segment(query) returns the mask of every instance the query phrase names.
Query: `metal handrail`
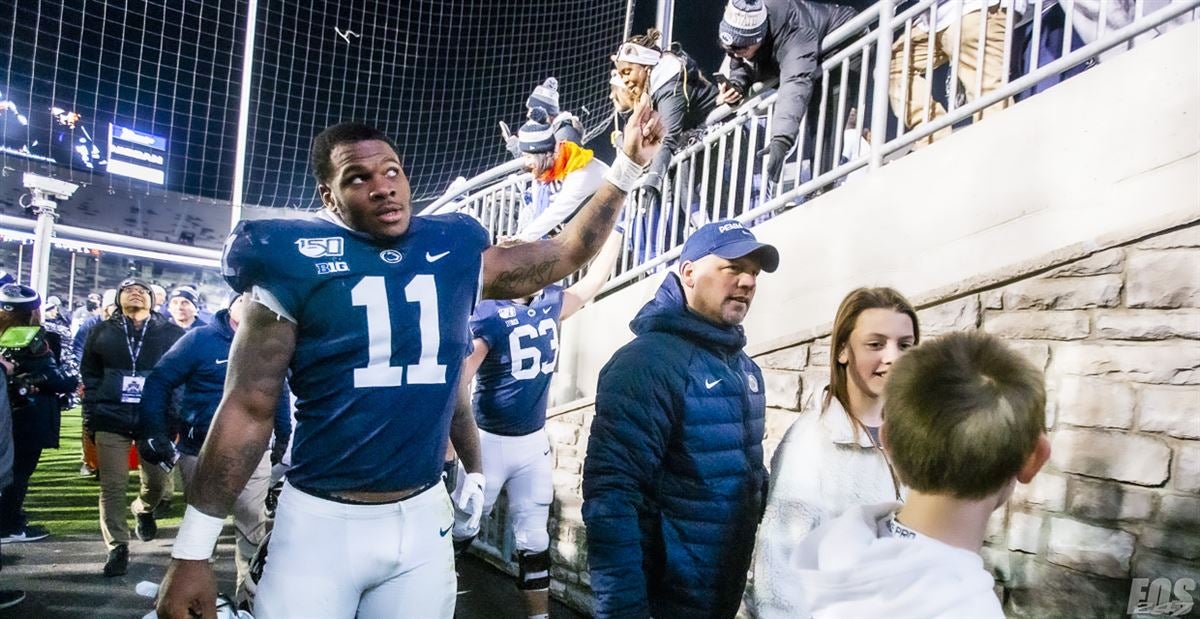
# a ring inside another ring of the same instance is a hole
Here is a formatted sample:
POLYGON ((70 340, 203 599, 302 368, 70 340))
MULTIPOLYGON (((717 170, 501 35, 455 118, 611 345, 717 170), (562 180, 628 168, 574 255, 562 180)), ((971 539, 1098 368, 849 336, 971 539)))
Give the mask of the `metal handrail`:
MULTIPOLYGON (((625 218, 627 249, 601 294, 619 288, 667 266, 679 256, 682 242, 696 226, 715 219, 734 218, 750 226, 795 205, 851 176, 878 169, 903 149, 1033 87, 1043 79, 1061 73, 1200 7, 1200 0, 1182 0, 1144 16, 1073 51, 1065 44, 1062 57, 1038 68, 1035 57, 1031 71, 984 94, 979 81, 974 88, 979 96, 960 106, 952 100, 944 114, 913 127, 888 136, 889 92, 893 46, 908 52, 915 20, 923 16, 935 17, 938 0, 921 0, 896 13, 894 0, 882 0, 824 38, 823 46, 837 51, 820 60, 821 79, 811 95, 819 104, 814 118, 804 117, 793 152, 785 156, 779 185, 769 186, 760 177, 765 161, 757 153, 771 133, 778 92, 770 88, 755 95, 671 156, 661 194, 640 188, 628 197, 625 218), (856 110, 855 149, 844 153, 844 137, 850 110, 856 110), (857 100, 847 97, 850 84, 858 85, 857 100), (872 128, 869 144, 860 136, 864 127, 872 128), (848 73, 859 73, 852 83, 848 73), (873 88, 873 96, 868 103, 867 93, 873 88)), ((515 233, 520 206, 510 199, 531 189, 530 175, 492 174, 489 186, 471 185, 487 173, 469 181, 472 190, 437 203, 438 211, 450 208, 472 212, 491 228, 494 237, 515 233)), ((1031 22, 1036 35, 1044 8, 1050 0, 1032 0, 1029 12, 1019 19, 1010 11, 1004 11, 1006 31, 1003 51, 1007 60, 1014 52, 1013 33, 1016 24, 1031 22)), ((953 74, 958 66, 956 49, 951 63, 953 74)), ((927 109, 933 93, 925 92, 927 109)), ((906 89, 901 94, 913 100, 913 94, 906 89)), ((962 0, 958 0, 958 11, 961 22, 962 0)), ((928 73, 930 60, 921 69, 928 73)))

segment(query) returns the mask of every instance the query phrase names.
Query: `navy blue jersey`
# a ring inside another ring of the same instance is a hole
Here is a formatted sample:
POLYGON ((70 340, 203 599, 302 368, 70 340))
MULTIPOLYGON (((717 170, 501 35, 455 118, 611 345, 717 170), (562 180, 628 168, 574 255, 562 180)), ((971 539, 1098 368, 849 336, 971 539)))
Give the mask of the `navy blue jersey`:
POLYGON ((526 435, 541 429, 545 423, 549 386, 557 364, 558 344, 558 328, 562 309, 563 287, 551 284, 527 305, 507 300, 486 300, 480 303, 471 319, 471 335, 485 341, 490 349, 478 370, 473 402, 477 424, 482 430, 495 434, 510 436, 526 435))
POLYGON ((254 287, 267 293, 264 303, 289 316, 297 324, 297 342, 291 365, 290 385, 297 400, 289 481, 298 487, 321 491, 399 491, 439 480, 462 360, 471 350, 468 322, 478 292, 483 252, 488 245, 487 232, 466 214, 413 217, 408 233, 393 242, 379 242, 347 228, 325 216, 310 220, 240 221, 224 247, 223 276, 237 292, 254 287))

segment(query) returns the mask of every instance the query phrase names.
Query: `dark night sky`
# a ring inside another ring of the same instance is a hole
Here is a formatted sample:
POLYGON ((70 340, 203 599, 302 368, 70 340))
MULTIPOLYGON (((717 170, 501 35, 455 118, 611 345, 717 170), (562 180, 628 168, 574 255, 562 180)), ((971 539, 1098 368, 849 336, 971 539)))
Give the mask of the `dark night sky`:
MULTIPOLYGON (((619 0, 488 2, 469 0, 294 3, 290 0, 260 1, 248 158, 246 203, 311 207, 314 195, 306 163, 309 141, 320 128, 342 120, 362 120, 381 127, 398 141, 417 198, 439 194, 454 176, 475 174, 507 158, 498 138, 497 120, 519 127, 526 95, 548 74, 559 77, 563 109, 590 108, 589 128, 603 123, 607 113, 607 58, 620 39, 625 3, 619 0)), ((0 100, 11 100, 17 109, 0 110, 4 146, 67 160, 71 145, 86 131, 103 150, 109 121, 170 138, 166 189, 222 200, 231 195, 246 0, 87 2, 64 3, 35 0, 0 0, 0 37, 0 100), (49 107, 60 106, 84 116, 73 131, 53 121, 49 107), (27 116, 28 126, 18 123, 16 112, 27 116)), ((54 172, 83 182, 106 183, 122 188, 140 183, 85 171, 76 160, 75 169, 54 172)), ((5 166, 16 169, 31 167, 28 159, 0 154, 5 166)))
MULTIPOLYGON (((527 0, 523 1, 425 0, 364 2, 260 0, 256 44, 245 204, 313 208, 315 197, 306 159, 311 138, 321 128, 342 120, 362 120, 381 127, 397 140, 418 201, 438 196, 456 175, 471 176, 507 159, 498 136, 497 121, 506 120, 514 130, 521 124, 525 97, 548 74, 559 77, 563 108, 577 112, 585 106, 593 113, 584 119, 590 131, 606 124, 612 107, 607 103, 608 57, 619 43, 625 12, 625 0, 527 0)), ((246 0, 83 0, 67 3, 38 0, 0 0, 0 47, 0 103, 10 99, 13 105, 0 111, 1 145, 67 161, 73 144, 86 132, 104 152, 109 121, 169 138, 166 189, 220 201, 231 199, 246 0), (55 122, 49 110, 54 105, 78 112, 84 117, 73 130, 55 122), (29 125, 18 123, 17 112, 26 115, 29 125)), ((723 0, 676 0, 675 40, 711 74, 722 60, 715 36, 723 0)), ((73 169, 43 170, 86 183, 101 183, 118 190, 156 192, 150 185, 84 169, 75 156, 73 169)), ((633 33, 654 25, 656 1, 641 0, 635 3, 633 33)), ((0 153, 0 162, 11 170, 38 167, 27 159, 0 153)), ((593 143, 602 157, 612 156, 603 137, 593 143)))

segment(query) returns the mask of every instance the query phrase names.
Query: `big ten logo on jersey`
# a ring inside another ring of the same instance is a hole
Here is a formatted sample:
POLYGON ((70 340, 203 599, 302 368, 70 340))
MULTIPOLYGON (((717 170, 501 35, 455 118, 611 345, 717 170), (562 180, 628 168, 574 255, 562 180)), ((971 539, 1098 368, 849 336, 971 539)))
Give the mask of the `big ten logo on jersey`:
POLYGON ((344 239, 341 237, 325 237, 321 238, 302 238, 295 241, 299 252, 303 255, 310 258, 333 257, 339 257, 343 255, 344 247, 344 239))
POLYGON ((550 317, 539 322, 536 327, 531 324, 520 324, 509 333, 509 344, 511 360, 511 375, 516 380, 527 380, 535 378, 540 374, 550 375, 555 371, 557 362, 557 351, 559 347, 557 327, 557 322, 550 317), (524 340, 528 340, 528 347, 524 340))
POLYGON ((340 261, 333 261, 331 262, 326 262, 316 263, 317 273, 320 274, 330 274, 350 271, 347 263, 340 261))
POLYGON ((520 320, 516 318, 516 308, 512 307, 502 307, 498 309, 498 317, 503 320, 506 327, 510 327, 519 324, 520 320))

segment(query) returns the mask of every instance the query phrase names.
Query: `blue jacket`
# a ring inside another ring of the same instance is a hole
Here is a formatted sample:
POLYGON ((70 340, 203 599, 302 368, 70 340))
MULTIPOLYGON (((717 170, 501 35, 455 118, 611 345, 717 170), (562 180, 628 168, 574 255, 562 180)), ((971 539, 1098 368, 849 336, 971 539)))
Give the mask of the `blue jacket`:
POLYGON ((765 499, 767 478, 762 451, 765 405, 762 372, 742 350, 746 340, 741 327, 718 327, 686 309, 680 282, 672 273, 630 325, 637 337, 619 350, 601 371, 583 476, 583 516, 587 531, 589 564, 597 617, 733 617, 738 608, 765 499))
MULTIPOLYGON (((228 310, 220 310, 210 324, 189 330, 160 360, 146 380, 141 401, 141 436, 165 435, 172 393, 179 387, 183 387, 176 415, 185 424, 178 445, 180 453, 197 456, 223 394, 230 349, 234 333, 229 323, 228 310)), ((291 433, 290 402, 285 384, 276 408, 275 423, 275 441, 285 445, 291 433)))

